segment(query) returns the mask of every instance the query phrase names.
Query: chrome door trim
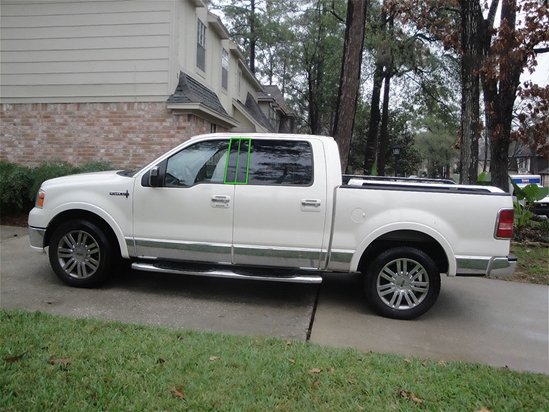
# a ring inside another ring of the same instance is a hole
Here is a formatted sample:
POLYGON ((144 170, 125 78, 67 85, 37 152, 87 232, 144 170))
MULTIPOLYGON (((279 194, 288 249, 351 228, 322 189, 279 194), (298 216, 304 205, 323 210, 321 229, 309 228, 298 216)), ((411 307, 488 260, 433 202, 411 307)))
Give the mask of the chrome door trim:
POLYGON ((152 258, 161 256, 164 259, 184 260, 189 261, 207 262, 232 263, 232 248, 230 244, 215 243, 191 242, 167 240, 158 240, 139 238, 135 238, 136 257, 143 257, 152 258))
POLYGON ((313 249, 266 246, 240 245, 235 244, 233 252, 237 256, 244 259, 247 265, 254 265, 278 267, 290 267, 304 269, 319 269, 321 258, 326 251, 313 249))

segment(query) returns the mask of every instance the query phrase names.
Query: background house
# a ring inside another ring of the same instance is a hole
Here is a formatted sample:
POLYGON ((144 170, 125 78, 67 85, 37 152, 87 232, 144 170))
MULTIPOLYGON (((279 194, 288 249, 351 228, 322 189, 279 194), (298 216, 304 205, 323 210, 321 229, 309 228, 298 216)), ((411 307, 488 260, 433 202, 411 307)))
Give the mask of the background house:
POLYGON ((293 118, 278 95, 267 102, 266 98, 277 89, 267 93, 247 67, 242 53, 229 37, 229 33, 218 17, 211 13, 203 0, 174 0, 136 1, 131 0, 95 1, 34 2, 22 0, 1 0, 1 64, 0 107, 1 146, 0 159, 18 163, 36 164, 43 160, 62 159, 77 165, 93 160, 106 160, 118 167, 143 165, 191 136, 204 133, 229 131, 242 132, 293 131, 293 118), (277 114, 270 118, 270 110, 277 114))
POLYGON ((549 159, 540 155, 526 145, 521 143, 515 142, 512 146, 512 151, 509 155, 509 174, 532 174, 541 175, 542 185, 549 188, 549 159))

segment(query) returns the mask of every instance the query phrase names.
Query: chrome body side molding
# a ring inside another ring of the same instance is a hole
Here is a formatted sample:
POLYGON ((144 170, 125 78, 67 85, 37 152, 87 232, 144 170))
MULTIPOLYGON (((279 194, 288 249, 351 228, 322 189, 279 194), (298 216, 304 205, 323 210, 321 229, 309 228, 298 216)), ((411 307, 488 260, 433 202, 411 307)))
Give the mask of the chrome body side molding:
POLYGON ((322 283, 322 278, 316 274, 310 274, 297 271, 284 271, 275 269, 255 268, 247 268, 228 266, 218 266, 214 267, 205 265, 193 264, 182 264, 171 262, 154 261, 156 262, 136 262, 132 264, 132 268, 136 270, 170 274, 180 274, 235 279, 246 279, 294 283, 317 284, 322 283))

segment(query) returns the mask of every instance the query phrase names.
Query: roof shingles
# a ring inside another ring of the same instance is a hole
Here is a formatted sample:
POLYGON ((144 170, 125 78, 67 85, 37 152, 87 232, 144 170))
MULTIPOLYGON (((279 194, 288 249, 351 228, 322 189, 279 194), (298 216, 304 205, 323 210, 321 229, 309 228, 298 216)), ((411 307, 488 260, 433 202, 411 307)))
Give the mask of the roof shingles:
POLYGON ((167 103, 199 103, 225 116, 228 116, 228 114, 222 105, 217 95, 211 90, 183 72, 180 71, 179 82, 174 93, 168 98, 167 103))

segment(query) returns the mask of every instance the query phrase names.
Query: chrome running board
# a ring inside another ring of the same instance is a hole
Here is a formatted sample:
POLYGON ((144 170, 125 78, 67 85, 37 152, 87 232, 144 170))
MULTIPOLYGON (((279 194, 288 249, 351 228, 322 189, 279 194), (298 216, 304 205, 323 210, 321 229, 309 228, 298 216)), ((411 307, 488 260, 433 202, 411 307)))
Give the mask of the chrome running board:
POLYGON ((157 273, 190 275, 234 279, 244 279, 268 281, 313 284, 318 284, 322 282, 322 278, 318 275, 300 272, 296 273, 279 269, 229 267, 213 267, 204 265, 190 264, 183 264, 168 262, 157 262, 151 263, 139 262, 135 262, 130 266, 136 270, 153 272, 157 273))

